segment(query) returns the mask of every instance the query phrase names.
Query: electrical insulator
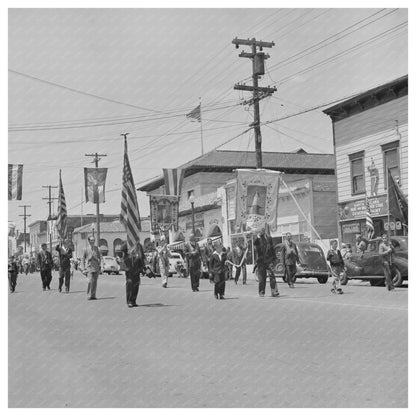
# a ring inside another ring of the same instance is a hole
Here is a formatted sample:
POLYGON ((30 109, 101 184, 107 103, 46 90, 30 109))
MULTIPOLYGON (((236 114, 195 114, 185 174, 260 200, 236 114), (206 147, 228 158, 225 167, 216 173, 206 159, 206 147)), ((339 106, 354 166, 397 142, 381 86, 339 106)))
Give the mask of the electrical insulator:
POLYGON ((261 53, 256 53, 254 56, 254 75, 263 75, 265 74, 264 59, 264 53, 260 52, 261 53))

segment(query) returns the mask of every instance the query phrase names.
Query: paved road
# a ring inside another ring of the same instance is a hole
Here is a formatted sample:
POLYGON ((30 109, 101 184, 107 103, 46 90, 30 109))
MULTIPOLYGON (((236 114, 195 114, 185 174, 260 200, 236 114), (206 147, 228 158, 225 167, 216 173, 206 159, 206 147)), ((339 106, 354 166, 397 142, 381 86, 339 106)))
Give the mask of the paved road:
POLYGON ((126 308, 123 276, 101 276, 98 285, 98 301, 86 301, 86 279, 80 274, 75 274, 69 294, 57 292, 57 275, 55 271, 51 291, 42 292, 39 274, 18 277, 17 292, 9 295, 9 407, 274 407, 407 407, 408 288, 400 288, 390 293, 384 288, 357 282, 347 285, 344 296, 330 295, 330 284, 320 285, 313 279, 299 281, 293 290, 280 282, 281 298, 258 298, 256 282, 251 278, 245 287, 227 281, 226 300, 214 300, 212 284, 205 280, 201 281, 200 293, 191 292, 189 279, 171 278, 167 289, 162 288, 160 279, 142 279, 137 308, 126 308))

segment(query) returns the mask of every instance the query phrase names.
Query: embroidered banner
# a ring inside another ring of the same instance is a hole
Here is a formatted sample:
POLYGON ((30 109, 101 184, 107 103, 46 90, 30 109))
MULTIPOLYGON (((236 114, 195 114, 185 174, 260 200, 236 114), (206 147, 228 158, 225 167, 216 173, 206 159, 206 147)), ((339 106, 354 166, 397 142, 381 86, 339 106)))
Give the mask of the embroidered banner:
POLYGON ((107 168, 84 168, 85 190, 85 194, 86 202, 100 203, 105 202, 105 185, 107 172, 107 168))
POLYGON ((280 172, 260 169, 255 170, 243 169, 237 169, 236 200, 236 227, 238 231, 242 226, 246 231, 255 230, 264 227, 267 223, 273 232, 277 229, 277 217, 278 199, 280 183, 280 172))
POLYGON ((150 201, 150 209, 151 227, 153 232, 159 231, 165 232, 172 228, 177 231, 178 220, 178 216, 179 210, 178 211, 179 200, 179 196, 163 195, 149 195, 150 201))

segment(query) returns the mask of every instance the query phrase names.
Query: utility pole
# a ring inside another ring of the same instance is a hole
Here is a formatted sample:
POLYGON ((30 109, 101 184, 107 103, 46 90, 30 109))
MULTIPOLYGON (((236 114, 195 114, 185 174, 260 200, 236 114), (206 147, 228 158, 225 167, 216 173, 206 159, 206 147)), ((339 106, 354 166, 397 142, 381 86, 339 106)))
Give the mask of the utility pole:
POLYGON ((58 188, 58 186, 54 186, 48 185, 46 186, 42 186, 42 188, 48 188, 49 192, 47 198, 41 198, 44 200, 48 200, 47 204, 49 205, 49 214, 48 218, 49 224, 49 237, 50 253, 52 254, 52 206, 53 200, 59 198, 53 198, 51 193, 51 189, 54 188, 58 188))
MULTIPOLYGON (((99 197, 98 195, 96 206, 96 211, 97 231, 97 237, 96 239, 97 243, 98 248, 100 244, 100 218, 99 201, 99 197)), ((92 157, 94 158, 92 162, 92 163, 96 163, 95 164, 96 169, 98 169, 98 162, 102 159, 100 158, 105 157, 108 155, 104 154, 101 154, 96 153, 92 154, 85 154, 86 157, 92 157)))
POLYGON ((23 207, 24 211, 24 213, 25 214, 21 215, 22 214, 18 215, 23 217, 24 221, 24 251, 26 254, 26 218, 31 216, 31 215, 26 213, 26 209, 29 207, 32 207, 29 205, 19 205, 19 207, 23 207))
POLYGON ((262 142, 260 126, 260 120, 259 101, 275 92, 278 88, 274 87, 258 87, 258 81, 259 77, 264 74, 264 61, 270 57, 268 54, 264 54, 262 51, 264 47, 270 48, 274 46, 274 42, 268 42, 258 41, 254 38, 250 39, 240 39, 236 38, 231 41, 238 49, 240 45, 247 45, 252 47, 252 53, 245 53, 243 50, 239 55, 239 57, 250 58, 252 61, 252 73, 253 86, 247 86, 244 84, 236 84, 233 89, 253 92, 252 104, 254 105, 254 122, 249 125, 254 127, 255 135, 256 165, 258 169, 262 168, 262 159, 261 142, 262 142), (260 52, 256 51, 258 46, 260 52))

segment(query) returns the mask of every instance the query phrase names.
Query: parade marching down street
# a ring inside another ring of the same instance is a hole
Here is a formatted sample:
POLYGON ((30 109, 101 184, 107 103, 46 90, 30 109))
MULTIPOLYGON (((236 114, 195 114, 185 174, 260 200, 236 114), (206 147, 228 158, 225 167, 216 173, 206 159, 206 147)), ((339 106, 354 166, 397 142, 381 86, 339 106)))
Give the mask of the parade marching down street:
POLYGON ((169 408, 408 408, 408 283, 409 193, 407 8, 360 9, 56 9, 15 9, 9 11, 9 59, 8 270, 9 408, 169 408), (229 35, 242 30, 245 37, 229 35))

